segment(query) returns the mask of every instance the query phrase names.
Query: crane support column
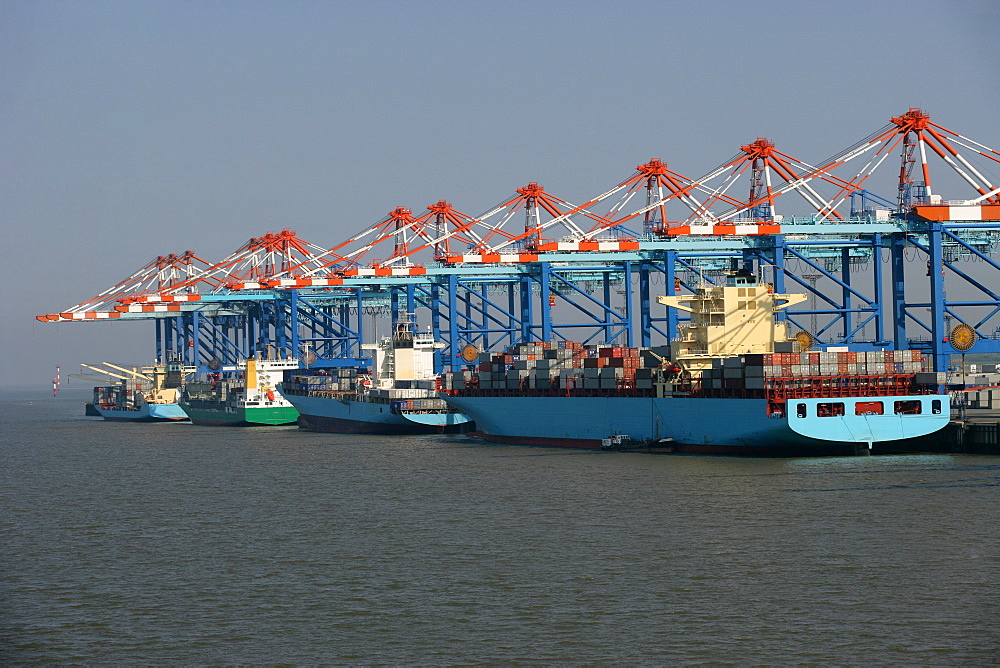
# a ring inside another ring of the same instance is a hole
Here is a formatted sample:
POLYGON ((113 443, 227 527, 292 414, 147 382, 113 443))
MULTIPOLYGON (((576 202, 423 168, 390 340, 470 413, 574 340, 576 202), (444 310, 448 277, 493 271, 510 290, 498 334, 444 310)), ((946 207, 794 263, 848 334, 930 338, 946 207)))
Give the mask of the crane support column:
POLYGON ((851 297, 851 260, 850 249, 845 247, 841 251, 841 280, 843 284, 842 291, 842 297, 843 301, 842 306, 843 322, 844 342, 849 343, 853 337, 852 330, 851 297))
POLYGON ((935 360, 935 371, 944 372, 948 371, 949 355, 945 348, 952 348, 948 342, 949 334, 947 330, 945 321, 946 311, 944 277, 944 268, 942 248, 942 225, 936 222, 931 225, 929 232, 930 265, 929 265, 932 325, 933 352, 935 360))
POLYGON ((415 297, 416 286, 412 284, 408 284, 406 287, 406 309, 408 314, 415 314, 416 310, 416 295, 415 297))
POLYGON ((635 331, 633 315, 632 274, 632 262, 626 260, 623 264, 624 296, 624 304, 626 327, 626 344, 629 348, 634 347, 635 331))
MULTIPOLYGON (((668 294, 676 294, 674 287, 677 279, 675 271, 678 251, 666 251, 664 262, 664 286, 668 294)), ((670 308, 666 308, 666 335, 668 344, 674 340, 678 335, 678 328, 679 322, 678 309, 670 308)))
POLYGON ((289 319, 290 341, 290 349, 289 354, 294 358, 300 358, 299 320, 298 301, 299 295, 298 290, 291 290, 289 293, 289 319))
POLYGON ((165 360, 163 345, 164 344, 163 337, 163 319, 155 319, 154 321, 155 345, 155 359, 162 364, 165 360))
POLYGON ((891 301, 893 309, 893 347, 898 350, 908 347, 905 324, 906 312, 904 276, 904 252, 907 241, 905 234, 891 234, 890 239, 891 286, 891 301))
POLYGON ((532 340, 532 331, 533 327, 532 316, 532 280, 530 276, 525 275, 520 277, 519 285, 520 289, 520 342, 527 342, 532 340))
POLYGON ((196 367, 200 366, 201 353, 201 313, 195 310, 191 315, 191 339, 194 343, 191 352, 191 365, 196 367))
MULTIPOLYGON (((651 310, 650 277, 649 266, 647 262, 643 261, 639 266, 639 301, 640 323, 640 346, 647 347, 651 346, 651 310)), ((672 285, 668 285, 667 289, 672 289, 672 285)))
MULTIPOLYGON (((431 330, 434 341, 437 342, 441 340, 441 311, 440 284, 436 282, 430 286, 431 304, 430 303, 431 316, 431 330)), ((443 365, 442 354, 440 348, 435 348, 433 356, 434 358, 434 368, 436 372, 441 372, 443 365)))
POLYGON ((453 273, 448 275, 447 297, 448 303, 448 340, 449 344, 448 353, 448 362, 447 366, 449 370, 455 370, 457 366, 456 359, 459 353, 459 319, 457 294, 458 286, 458 277, 453 273))
POLYGON ((390 290, 390 320, 393 325, 399 321, 400 312, 399 307, 400 297, 398 288, 394 286, 390 290))
POLYGON ((540 295, 541 337, 542 341, 550 341, 552 336, 552 318, 550 298, 551 297, 550 284, 550 276, 551 268, 549 263, 545 262, 540 264, 539 270, 540 295))
POLYGON ((885 341, 885 314, 883 294, 883 285, 884 281, 882 263, 882 235, 877 234, 872 236, 873 280, 875 341, 880 342, 885 341))

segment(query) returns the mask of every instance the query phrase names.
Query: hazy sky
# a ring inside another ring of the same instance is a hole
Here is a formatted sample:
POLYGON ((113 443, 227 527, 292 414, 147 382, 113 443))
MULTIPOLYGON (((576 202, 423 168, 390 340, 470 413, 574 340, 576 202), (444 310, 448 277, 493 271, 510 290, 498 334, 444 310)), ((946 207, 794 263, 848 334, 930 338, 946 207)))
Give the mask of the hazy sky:
POLYGON ((82 361, 151 361, 153 324, 41 324, 33 316, 65 309, 98 293, 161 254, 192 250, 210 262, 220 259, 254 236, 290 227, 306 240, 329 248, 403 204, 417 211, 443 197, 468 214, 480 214, 531 180, 574 202, 606 191, 654 156, 690 177, 700 175, 734 155, 740 145, 766 135, 785 152, 813 162, 861 139, 911 107, 923 107, 934 121, 995 148, 1000 144, 1000 56, 995 44, 1000 2, 985 1, 529 2, 77 2, 0 0, 0 223, 3 245, 0 385, 45 386, 59 362, 68 373, 82 361))

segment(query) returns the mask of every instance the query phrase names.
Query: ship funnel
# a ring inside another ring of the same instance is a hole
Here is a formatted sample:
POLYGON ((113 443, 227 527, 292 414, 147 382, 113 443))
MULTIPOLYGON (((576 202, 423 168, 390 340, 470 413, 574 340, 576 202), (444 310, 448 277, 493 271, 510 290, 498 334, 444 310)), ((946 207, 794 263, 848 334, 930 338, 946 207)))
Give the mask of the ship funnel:
POLYGON ((251 389, 256 390, 258 385, 256 365, 256 361, 255 358, 248 358, 246 364, 245 383, 248 396, 251 389))

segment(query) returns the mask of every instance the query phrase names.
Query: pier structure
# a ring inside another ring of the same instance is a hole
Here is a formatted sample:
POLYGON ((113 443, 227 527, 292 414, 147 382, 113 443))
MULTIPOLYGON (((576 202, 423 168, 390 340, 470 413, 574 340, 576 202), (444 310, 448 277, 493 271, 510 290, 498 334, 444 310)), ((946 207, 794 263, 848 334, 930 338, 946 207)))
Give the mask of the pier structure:
POLYGON ((420 213, 402 205, 349 239, 330 248, 305 241, 288 229, 250 239, 222 261, 207 262, 191 251, 159 257, 99 295, 65 310, 37 316, 43 322, 153 321, 156 358, 177 357, 205 371, 261 353, 300 358, 309 366, 338 366, 362 358, 361 345, 389 333, 391 324, 407 313, 445 345, 437 351, 437 370, 458 368, 475 361, 475 352, 501 349, 520 342, 563 339, 605 345, 644 346, 664 344, 676 338, 683 315, 657 304, 657 295, 690 293, 702 283, 718 283, 731 270, 746 269, 777 293, 804 292, 808 300, 783 312, 790 330, 815 349, 849 345, 856 350, 919 348, 933 360, 934 370, 945 371, 951 354, 1000 351, 1000 265, 995 258, 1000 232, 999 152, 936 124, 921 109, 911 109, 828 159, 807 163, 778 150, 772 141, 761 137, 741 147, 735 156, 700 178, 687 178, 657 158, 638 166, 633 174, 603 194, 576 205, 531 182, 482 215, 470 217, 441 199, 420 213), (932 164, 944 173, 932 188, 932 164))

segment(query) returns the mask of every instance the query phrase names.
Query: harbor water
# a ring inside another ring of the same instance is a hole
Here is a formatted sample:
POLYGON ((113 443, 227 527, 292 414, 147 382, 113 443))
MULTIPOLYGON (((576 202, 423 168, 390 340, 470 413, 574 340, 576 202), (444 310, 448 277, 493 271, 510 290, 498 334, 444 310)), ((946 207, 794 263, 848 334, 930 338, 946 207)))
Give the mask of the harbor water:
POLYGON ((1000 458, 945 454, 839 458, 781 459, 610 453, 494 445, 459 436, 363 436, 308 433, 293 427, 223 428, 173 423, 117 424, 83 416, 87 392, 76 388, 53 398, 40 391, 0 393, 0 663, 615 664, 735 663, 980 664, 1000 662, 1000 458))

